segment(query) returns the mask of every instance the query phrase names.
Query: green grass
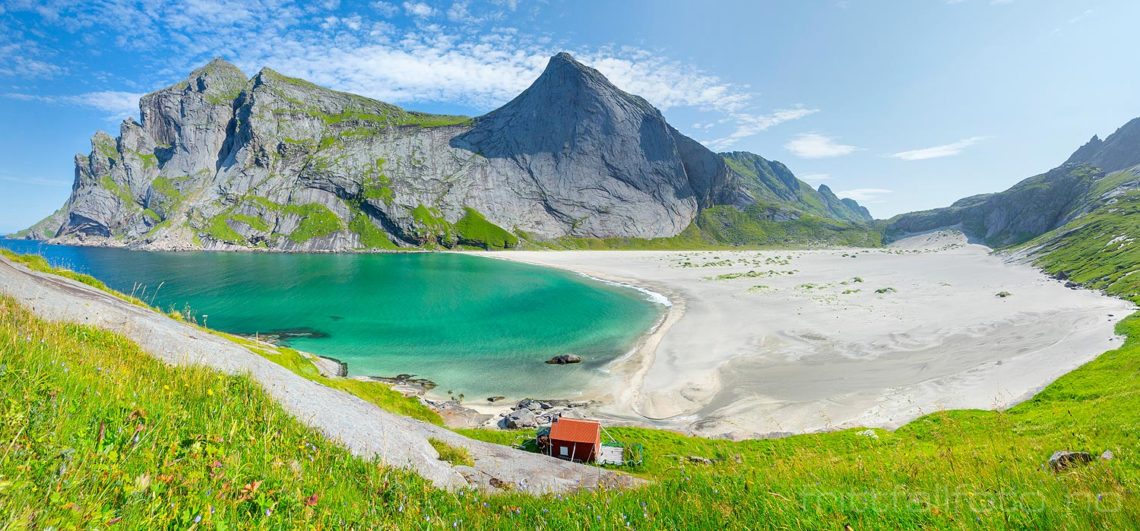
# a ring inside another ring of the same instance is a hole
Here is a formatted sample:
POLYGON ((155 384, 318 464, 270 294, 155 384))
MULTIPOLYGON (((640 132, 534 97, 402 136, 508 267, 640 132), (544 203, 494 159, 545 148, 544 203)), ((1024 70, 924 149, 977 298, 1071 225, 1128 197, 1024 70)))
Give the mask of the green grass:
POLYGON ((415 112, 405 112, 397 122, 397 125, 408 126, 416 126, 425 128, 451 126, 465 126, 472 125, 474 121, 471 117, 454 115, 438 115, 415 112))
POLYGON ((125 206, 131 206, 135 205, 135 199, 129 190, 115 182, 109 175, 104 175, 100 180, 100 185, 107 190, 113 193, 120 201, 125 206))
POLYGON ((300 216, 302 221, 287 237, 295 243, 303 243, 311 239, 330 235, 344 228, 341 219, 326 206, 314 203, 300 205, 288 205, 283 208, 284 213, 300 216))
POLYGON ((533 246, 551 248, 586 249, 683 250, 715 250, 851 246, 858 247, 880 247, 882 243, 881 227, 874 223, 854 223, 807 215, 789 221, 768 221, 767 206, 756 205, 742 211, 730 206, 717 206, 702 210, 697 219, 679 234, 673 237, 649 239, 641 238, 592 238, 566 237, 547 242, 527 240, 533 246))
MULTIPOLYGON (((653 481, 649 487, 626 491, 587 492, 557 497, 532 497, 509 492, 496 496, 438 491, 412 475, 356 458, 291 419, 251 381, 197 368, 173 368, 154 361, 120 336, 81 326, 48 323, 37 319, 5 297, 0 302, 0 522, 36 528, 103 527, 114 520, 128 527, 190 527, 198 515, 205 527, 414 527, 544 527, 736 528, 763 521, 765 528, 835 528, 1132 528, 1140 516, 1140 317, 1131 317, 1118 326, 1129 339, 1119 348, 1057 380, 1032 399, 1004 412, 967 410, 933 413, 875 438, 861 436, 858 429, 769 440, 735 441, 704 439, 644 428, 608 428, 617 439, 646 446, 648 462, 634 473, 653 481), (1112 451, 1117 457, 1056 474, 1042 465, 1055 450, 1112 451), (689 455, 712 459, 710 466, 688 461, 689 455)), ((259 353, 310 378, 316 370, 294 350, 259 353)), ((506 445, 531 433, 461 430, 466 435, 506 445)))
POLYGON ((230 214, 229 219, 243 223, 257 231, 266 232, 270 231, 272 229, 266 221, 258 217, 242 214, 230 214))
POLYGON ((386 232, 381 230, 373 224, 368 216, 362 212, 355 212, 353 218, 349 224, 349 230, 357 235, 362 246, 367 249, 382 249, 393 250, 399 248, 389 238, 386 232))
POLYGON ((244 237, 229 225, 229 218, 233 215, 229 212, 225 212, 214 216, 208 220, 205 227, 205 231, 209 237, 217 241, 240 245, 245 245, 248 243, 244 237))
POLYGON ((455 244, 455 239, 452 225, 445 219, 439 209, 420 204, 412 212, 417 234, 426 245, 442 245, 450 247, 455 244))
POLYGON ((471 245, 487 249, 504 249, 516 247, 520 241, 515 235, 489 221, 477 210, 470 208, 465 208, 465 215, 455 223, 454 228, 460 243, 471 245))
POLYGON ((183 195, 176 186, 178 181, 189 179, 189 176, 178 179, 173 179, 160 176, 151 181, 151 186, 153 190, 168 198, 176 201, 182 199, 183 195))
POLYGON ((467 449, 450 445, 443 441, 435 438, 429 438, 428 441, 433 448, 439 453, 439 459, 447 462, 453 465, 473 466, 474 462, 470 454, 467 449))
POLYGON ((378 199, 382 201, 387 205, 391 205, 394 199, 394 192, 391 187, 391 179, 383 172, 383 168, 386 161, 384 158, 378 158, 373 165, 366 168, 362 184, 363 196, 367 199, 378 199))
POLYGON ((1119 196, 1114 204, 1102 206, 1062 227, 1038 237, 1023 246, 1029 248, 1041 248, 1034 263, 1051 273, 1062 275, 1082 285, 1134 300, 1140 297, 1140 244, 1135 240, 1140 239, 1140 191, 1129 191, 1119 196))
POLYGON ((275 346, 228 334, 211 331, 213 333, 239 344, 253 352, 282 366, 302 377, 329 387, 347 392, 389 411, 438 425, 443 425, 442 418, 433 410, 424 405, 416 397, 407 397, 383 383, 345 378, 327 378, 322 376, 311 360, 296 350, 279 346, 275 346))

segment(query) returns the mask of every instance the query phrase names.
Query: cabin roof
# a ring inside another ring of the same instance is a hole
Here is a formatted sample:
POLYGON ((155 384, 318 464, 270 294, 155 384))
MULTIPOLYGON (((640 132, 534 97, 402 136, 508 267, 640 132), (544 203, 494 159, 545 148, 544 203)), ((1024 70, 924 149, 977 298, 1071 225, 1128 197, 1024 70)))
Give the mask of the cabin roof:
POLYGON ((594 444, 600 443, 600 425, 597 421, 561 418, 552 425, 549 437, 553 440, 594 444))

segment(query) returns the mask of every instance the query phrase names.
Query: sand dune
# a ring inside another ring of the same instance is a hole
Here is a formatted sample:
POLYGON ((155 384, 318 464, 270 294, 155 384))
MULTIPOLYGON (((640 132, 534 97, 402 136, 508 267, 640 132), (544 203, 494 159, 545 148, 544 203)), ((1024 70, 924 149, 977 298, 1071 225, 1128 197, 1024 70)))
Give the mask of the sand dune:
POLYGON ((913 237, 881 250, 657 252, 595 251, 498 253, 496 257, 573 270, 597 277, 639 285, 666 295, 674 304, 667 319, 632 356, 614 363, 594 394, 608 404, 601 411, 618 418, 711 436, 750 437, 860 425, 894 427, 924 413, 951 408, 1003 408, 1020 401, 1058 377, 1121 343, 1113 326, 1133 310, 1132 304, 1088 291, 1069 289, 1026 264, 1010 262, 954 232, 913 237))

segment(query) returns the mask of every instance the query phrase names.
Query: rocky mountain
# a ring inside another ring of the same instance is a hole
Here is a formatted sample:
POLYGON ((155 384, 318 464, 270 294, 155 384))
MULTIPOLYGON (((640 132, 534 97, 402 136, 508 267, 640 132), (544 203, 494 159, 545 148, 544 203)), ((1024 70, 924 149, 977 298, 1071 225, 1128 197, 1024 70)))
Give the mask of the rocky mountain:
POLYGON ((870 212, 852 199, 839 199, 825 184, 816 189, 800 180, 783 164, 777 161, 769 161, 758 155, 746 152, 732 152, 721 154, 731 170, 743 177, 740 182, 753 200, 766 202, 778 207, 791 207, 804 212, 828 218, 850 221, 864 222, 872 219, 870 212))
POLYGON ((962 199, 948 207, 902 215, 890 220, 885 232, 887 239, 895 239, 910 234, 949 227, 960 228, 970 237, 993 247, 1003 247, 1024 243, 1075 223, 1096 212, 1112 208, 1127 194, 1140 186, 1140 117, 1129 122, 1102 141, 1096 135, 1058 167, 1020 182, 1004 192, 974 196, 962 199))
POLYGON ((76 156, 75 184, 65 206, 21 235, 61 242, 159 249, 263 249, 309 251, 471 246, 497 248, 568 238, 667 238, 683 233, 707 210, 729 208, 767 219, 854 222, 871 220, 868 211, 852 201, 838 199, 825 187, 813 190, 780 164, 748 153, 716 154, 671 127, 660 112, 641 98, 621 91, 595 70, 562 53, 554 56, 536 82, 508 104, 480 118, 415 113, 386 103, 327 89, 264 68, 251 78, 229 63, 215 59, 179 83, 141 98, 141 122, 124 120, 117 138, 97 132, 89 154, 76 156))

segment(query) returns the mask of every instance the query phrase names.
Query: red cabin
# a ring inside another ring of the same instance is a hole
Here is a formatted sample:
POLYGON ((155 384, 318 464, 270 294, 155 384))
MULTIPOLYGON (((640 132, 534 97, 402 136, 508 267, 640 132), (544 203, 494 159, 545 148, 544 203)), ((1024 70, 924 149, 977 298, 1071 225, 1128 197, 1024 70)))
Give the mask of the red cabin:
POLYGON ((601 448, 601 427, 599 421, 559 418, 551 427, 549 437, 549 451, 552 456, 567 460, 581 462, 594 461, 599 455, 601 448))

